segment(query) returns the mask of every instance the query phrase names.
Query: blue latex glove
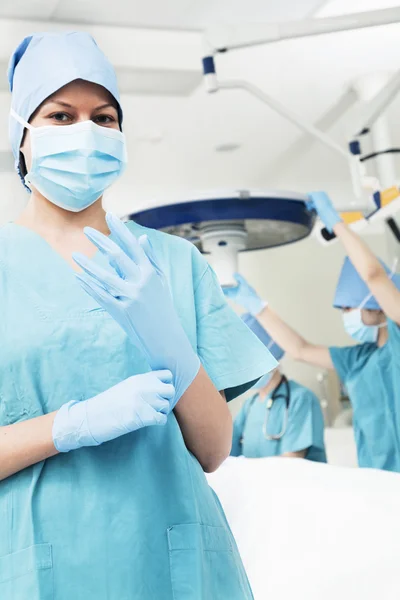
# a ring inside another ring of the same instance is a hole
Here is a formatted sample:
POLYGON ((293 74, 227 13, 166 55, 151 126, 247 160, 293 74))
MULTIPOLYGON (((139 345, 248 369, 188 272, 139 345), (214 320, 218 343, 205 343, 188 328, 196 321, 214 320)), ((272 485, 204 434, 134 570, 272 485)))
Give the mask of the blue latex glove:
POLYGON ((172 372, 176 394, 170 406, 171 410, 196 377, 200 367, 200 361, 189 341, 176 313, 166 279, 158 265, 147 236, 142 236, 138 241, 121 221, 108 213, 107 223, 115 242, 92 228, 85 228, 86 235, 99 250, 105 255, 114 271, 110 272, 81 254, 74 254, 74 259, 83 270, 77 277, 83 288, 120 324, 134 344, 140 347, 152 370, 167 368, 172 372))
POLYGON ((222 288, 226 297, 232 300, 242 307, 248 312, 254 316, 256 316, 267 306, 267 302, 260 298, 256 292, 240 274, 236 273, 234 276, 238 284, 236 287, 228 288, 222 288))
POLYGON ((324 192, 318 191, 320 192, 312 192, 309 196, 309 201, 307 204, 307 208, 311 210, 314 209, 317 213, 320 219, 321 219, 328 230, 332 234, 334 226, 342 220, 333 205, 328 195, 324 192))
POLYGON ((96 446, 146 426, 155 425, 162 425, 166 423, 169 410, 169 404, 175 393, 172 383, 172 374, 167 370, 161 370, 133 376, 121 382, 93 398, 83 401, 71 401, 63 405, 56 414, 52 432, 54 445, 59 452, 65 452, 87 446, 96 446))

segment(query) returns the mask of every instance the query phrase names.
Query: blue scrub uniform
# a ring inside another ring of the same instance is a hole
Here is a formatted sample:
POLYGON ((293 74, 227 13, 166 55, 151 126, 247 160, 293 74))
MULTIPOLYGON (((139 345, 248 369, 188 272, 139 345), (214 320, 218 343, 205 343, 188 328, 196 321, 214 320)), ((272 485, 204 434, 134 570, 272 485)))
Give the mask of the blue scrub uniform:
POLYGON ((330 352, 335 369, 346 388, 353 408, 353 425, 359 466, 400 472, 400 327, 388 319, 389 341, 380 349, 376 344, 368 343, 343 348, 337 347, 330 348, 330 352))
MULTIPOLYGON (((253 597, 233 538, 217 498, 208 485, 198 461, 187 449, 176 418, 171 414, 165 427, 147 427, 96 447, 83 448, 40 462, 0 482, 0 599, 10 600, 241 600, 253 597)), ((68 400, 90 398, 132 375, 150 371, 144 357, 114 320, 81 289, 70 266, 37 234, 16 224, 8 224, 0 230, 0 425, 11 424, 55 411, 68 400)), ((148 234, 159 262, 167 276, 177 311, 188 336, 216 387, 232 399, 270 368, 273 358, 227 305, 213 272, 194 246, 182 239, 130 224, 135 235, 148 234)), ((96 258, 101 264, 105 260, 99 253, 96 258)))
MULTIPOLYGON (((249 458, 256 458, 278 456, 288 452, 295 452, 306 450, 306 458, 318 462, 326 462, 326 456, 324 442, 324 421, 319 401, 312 391, 293 381, 289 381, 290 399, 287 429, 280 440, 271 440, 265 438, 263 431, 267 408, 266 404, 271 395, 261 400, 258 395, 249 397, 235 420, 231 456, 237 456, 243 455, 249 458)), ((269 412, 267 431, 269 435, 279 435, 283 428, 286 408, 285 393, 285 385, 281 384, 276 398, 269 412)))

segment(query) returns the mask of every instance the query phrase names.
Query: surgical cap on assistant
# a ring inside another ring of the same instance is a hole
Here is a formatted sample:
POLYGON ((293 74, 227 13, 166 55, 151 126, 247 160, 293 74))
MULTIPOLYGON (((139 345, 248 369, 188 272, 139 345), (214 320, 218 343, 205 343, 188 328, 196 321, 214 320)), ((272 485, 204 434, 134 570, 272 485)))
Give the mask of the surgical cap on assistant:
MULTIPOLYGON (((368 287, 362 279, 348 257, 346 257, 339 278, 335 294, 333 305, 336 308, 358 308, 361 304, 363 308, 374 310, 382 310, 376 299, 372 296, 368 287)), ((390 270, 381 260, 381 263, 386 272, 392 279, 398 289, 400 289, 400 276, 396 274, 392 275, 390 270)))
MULTIPOLYGON (((12 93, 12 109, 27 122, 32 115, 45 99, 67 84, 77 79, 85 80, 102 86, 113 95, 118 104, 121 123, 122 117, 116 75, 113 67, 100 49, 91 35, 83 32, 64 32, 60 33, 35 33, 23 39, 16 49, 11 57, 8 70, 8 78, 10 89, 12 93)), ((15 168, 22 179, 19 167, 19 152, 25 128, 10 115, 9 126, 9 136, 15 160, 15 168)))

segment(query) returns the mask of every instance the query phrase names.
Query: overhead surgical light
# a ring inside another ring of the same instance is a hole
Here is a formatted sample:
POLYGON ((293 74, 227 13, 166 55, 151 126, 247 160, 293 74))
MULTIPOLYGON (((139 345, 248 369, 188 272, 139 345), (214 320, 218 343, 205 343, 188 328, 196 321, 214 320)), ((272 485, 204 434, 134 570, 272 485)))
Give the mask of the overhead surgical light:
MULTIPOLYGON (((307 208, 307 196, 293 192, 246 190, 208 193, 184 201, 161 205, 129 215, 137 223, 188 239, 192 242, 205 254, 217 273, 221 286, 237 285, 232 275, 238 270, 238 255, 242 252, 279 246, 299 241, 311 233, 316 219, 315 213, 307 208)), ((397 194, 392 190, 381 191, 378 179, 368 176, 364 162, 359 153, 354 152, 354 143, 365 128, 360 122, 350 138, 350 149, 341 146, 320 129, 308 122, 254 85, 246 81, 218 81, 214 58, 216 54, 231 50, 289 39, 387 24, 400 21, 400 7, 389 9, 322 19, 318 19, 289 23, 219 28, 205 34, 203 68, 207 90, 212 93, 222 89, 241 89, 251 94, 306 133, 340 155, 349 166, 354 190, 354 201, 338 208, 339 212, 358 215, 356 221, 366 222, 366 217, 384 210, 397 194)), ((392 100, 400 88, 400 73, 376 95, 363 117, 368 127, 372 126, 380 114, 392 100)), ((326 239, 320 234, 320 238, 325 244, 333 238, 326 239)))
POLYGON ((246 251, 270 248, 299 241, 311 233, 315 220, 315 214, 306 208, 307 196, 293 192, 248 190, 236 190, 238 191, 209 193, 181 202, 163 205, 131 214, 129 218, 141 225, 157 229, 188 239, 198 247, 201 252, 205 254, 213 267, 222 286, 231 286, 236 285, 233 274, 238 271, 238 254, 246 251))

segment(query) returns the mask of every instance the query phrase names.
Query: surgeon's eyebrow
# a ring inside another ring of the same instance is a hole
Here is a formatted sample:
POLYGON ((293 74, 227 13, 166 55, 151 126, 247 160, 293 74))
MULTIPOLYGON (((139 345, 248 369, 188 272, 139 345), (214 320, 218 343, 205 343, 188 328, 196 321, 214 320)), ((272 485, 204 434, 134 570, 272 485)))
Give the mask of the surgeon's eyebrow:
MULTIPOLYGON (((66 108, 74 108, 72 105, 66 102, 59 100, 53 99, 51 100, 49 99, 42 104, 42 107, 52 104, 56 104, 62 106, 66 108)), ((116 109, 116 106, 113 104, 108 102, 104 104, 99 106, 98 106, 93 109, 95 111, 101 110, 107 108, 112 108, 116 109)))
POLYGON ((95 108, 94 107, 94 111, 103 110, 101 109, 110 108, 114 108, 116 111, 117 109, 115 105, 111 103, 106 103, 102 105, 95 108))
POLYGON ((69 104, 60 100, 52 99, 50 101, 50 99, 43 102, 42 106, 46 106, 50 104, 55 104, 63 106, 68 108, 72 108, 72 105, 69 104))

